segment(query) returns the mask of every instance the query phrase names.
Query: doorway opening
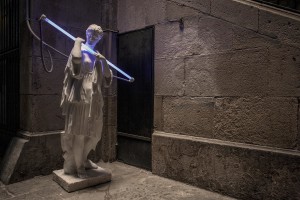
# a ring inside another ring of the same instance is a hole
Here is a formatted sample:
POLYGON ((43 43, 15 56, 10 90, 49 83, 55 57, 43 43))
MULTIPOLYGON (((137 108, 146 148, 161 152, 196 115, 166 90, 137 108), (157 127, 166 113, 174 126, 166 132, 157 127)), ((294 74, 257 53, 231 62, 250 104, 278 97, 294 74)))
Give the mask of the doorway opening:
POLYGON ((118 142, 117 149, 117 158, 122 162, 149 170, 151 170, 151 138, 153 130, 153 113, 154 91, 154 27, 148 27, 143 29, 120 34, 118 37, 118 65, 135 78, 135 82, 130 83, 122 81, 118 81, 117 114, 117 138, 118 142))

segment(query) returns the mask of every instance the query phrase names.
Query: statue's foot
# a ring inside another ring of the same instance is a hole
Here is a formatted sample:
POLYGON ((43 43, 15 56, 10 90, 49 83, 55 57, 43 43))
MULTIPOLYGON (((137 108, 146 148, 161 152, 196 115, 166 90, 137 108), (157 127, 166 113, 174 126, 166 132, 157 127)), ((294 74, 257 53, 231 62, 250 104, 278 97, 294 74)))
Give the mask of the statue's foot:
POLYGON ((76 170, 64 169, 64 173, 68 175, 76 174, 76 170))
POLYGON ((77 169, 77 173, 78 177, 83 179, 88 177, 85 169, 77 169))
POLYGON ((76 174, 76 167, 75 166, 70 164, 70 163, 65 161, 64 163, 63 170, 64 168, 64 173, 69 175, 74 174, 76 174))
POLYGON ((85 169, 97 169, 98 167, 99 166, 90 160, 87 160, 84 165, 85 169))

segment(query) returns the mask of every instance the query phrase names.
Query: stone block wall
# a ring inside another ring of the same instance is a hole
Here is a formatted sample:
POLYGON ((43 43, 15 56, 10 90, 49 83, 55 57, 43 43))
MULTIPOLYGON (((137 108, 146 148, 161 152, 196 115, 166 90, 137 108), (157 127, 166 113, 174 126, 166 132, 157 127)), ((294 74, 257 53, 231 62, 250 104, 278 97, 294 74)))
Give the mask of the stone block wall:
POLYGON ((118 6, 118 29, 122 32, 139 29, 151 25, 155 26, 155 66, 154 129, 152 148, 152 163, 153 173, 192 184, 242 199, 295 199, 300 198, 293 184, 299 187, 300 181, 293 173, 299 173, 299 168, 294 166, 293 159, 299 162, 300 156, 299 128, 300 41, 299 37, 300 19, 299 14, 294 14, 247 0, 164 0, 160 1, 152 0, 141 1, 131 0, 120 0, 118 6), (214 162, 209 161, 210 154, 214 154, 220 141, 223 146, 222 155, 215 155, 214 162), (264 164, 274 167, 276 172, 264 169, 264 164), (201 147, 202 141, 211 152, 202 151, 201 147), (254 157, 246 161, 245 149, 254 157), (239 187, 248 178, 252 180, 247 186, 239 187), (234 153, 235 157, 232 168, 228 166, 234 153), (252 185, 265 185, 263 189, 249 187, 252 185), (257 155, 268 159, 255 160, 257 155), (257 147, 263 147, 259 154, 256 150, 257 147), (192 152, 185 156, 181 151, 192 152), (234 181, 230 179, 230 175, 237 177, 234 181), (185 138, 195 144, 186 143, 185 138), (288 159, 291 152, 295 157, 288 159), (222 179, 223 183, 212 181, 222 179), (271 158, 276 159, 270 163, 271 158), (283 188, 278 187, 279 182, 283 188), (273 156, 269 157, 271 151, 273 156), (225 178, 222 173, 227 174, 225 178), (257 175, 255 171, 260 171, 257 175))

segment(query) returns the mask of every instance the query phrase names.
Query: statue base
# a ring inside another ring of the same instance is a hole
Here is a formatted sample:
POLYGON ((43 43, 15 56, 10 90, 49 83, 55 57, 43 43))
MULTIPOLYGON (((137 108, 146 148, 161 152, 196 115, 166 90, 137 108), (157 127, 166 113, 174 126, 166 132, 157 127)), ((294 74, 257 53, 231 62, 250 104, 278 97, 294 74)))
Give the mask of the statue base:
POLYGON ((83 189, 89 187, 97 185, 111 181, 111 176, 112 178, 111 172, 108 171, 102 168, 98 167, 97 169, 91 169, 86 171, 88 177, 83 179, 81 178, 76 177, 75 175, 71 175, 65 174, 63 169, 59 170, 53 171, 53 180, 56 182, 64 189, 68 192, 71 192, 83 189))

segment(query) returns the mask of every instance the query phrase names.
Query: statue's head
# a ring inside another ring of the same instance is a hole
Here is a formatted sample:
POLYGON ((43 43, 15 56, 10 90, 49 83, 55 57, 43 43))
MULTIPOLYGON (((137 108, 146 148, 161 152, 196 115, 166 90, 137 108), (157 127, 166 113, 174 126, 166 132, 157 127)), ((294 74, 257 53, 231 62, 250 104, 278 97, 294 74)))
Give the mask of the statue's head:
POLYGON ((102 37, 103 35, 103 31, 101 27, 95 24, 93 24, 89 26, 86 31, 86 42, 91 45, 95 45, 102 37))

